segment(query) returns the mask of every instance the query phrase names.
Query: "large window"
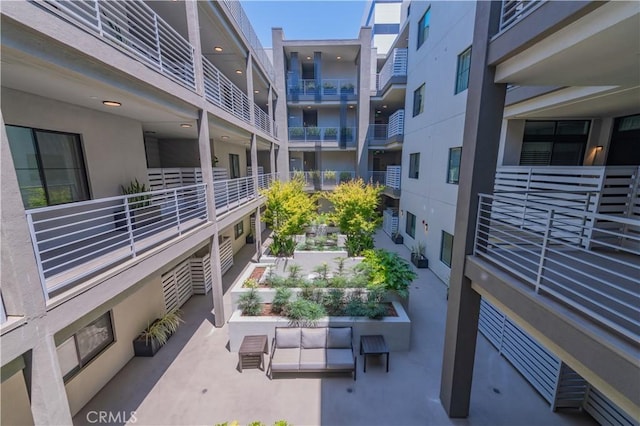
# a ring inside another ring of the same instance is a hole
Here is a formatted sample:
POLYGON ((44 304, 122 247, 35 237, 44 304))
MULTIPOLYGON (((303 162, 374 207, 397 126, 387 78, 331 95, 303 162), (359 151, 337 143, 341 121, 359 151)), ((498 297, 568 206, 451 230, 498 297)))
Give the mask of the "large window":
POLYGON ((462 147, 449 148, 449 157, 448 166, 447 183, 459 184, 460 161, 461 157, 461 151, 462 147))
POLYGON ((114 336, 110 311, 107 312, 89 324, 78 331, 58 346, 57 349, 60 366, 65 382, 73 376, 92 360, 98 356, 105 348, 115 341, 114 336))
POLYGON ((411 213, 407 211, 406 223, 405 230, 408 235, 415 239, 416 216, 411 213))
POLYGON ((419 177, 420 157, 420 153, 412 153, 414 154, 410 154, 409 171, 409 178, 418 179, 419 177))
POLYGON ((231 179, 235 179, 240 178, 241 174, 240 173, 240 164, 239 155, 237 154, 229 154, 230 173, 230 177, 231 179))
POLYGON ((425 41, 429 37, 430 14, 430 7, 418 22, 417 48, 420 48, 425 41))
POLYGON ((452 254, 453 244, 453 235, 450 234, 442 230, 442 239, 441 244, 440 259, 443 263, 449 267, 451 267, 452 254))
POLYGON ((471 53, 471 46, 458 56, 457 69, 455 94, 460 93, 468 88, 469 80, 470 67, 471 53))
POLYGON ((89 199, 89 192, 81 144, 79 135, 64 133, 7 125, 6 129, 23 202, 26 209, 87 200, 89 199))
POLYGON ((414 91, 413 104, 413 115, 414 117, 418 115, 423 112, 423 111, 425 85, 426 84, 424 84, 414 91))
POLYGON ((526 121, 520 159, 520 165, 534 166, 539 165, 544 166, 551 165, 574 166, 583 164, 584 153, 589 133, 590 122, 586 120, 574 120, 570 121, 526 121))
POLYGON ((237 239, 241 236, 243 235, 244 231, 243 229, 244 223, 241 221, 234 226, 234 231, 235 239, 237 239))

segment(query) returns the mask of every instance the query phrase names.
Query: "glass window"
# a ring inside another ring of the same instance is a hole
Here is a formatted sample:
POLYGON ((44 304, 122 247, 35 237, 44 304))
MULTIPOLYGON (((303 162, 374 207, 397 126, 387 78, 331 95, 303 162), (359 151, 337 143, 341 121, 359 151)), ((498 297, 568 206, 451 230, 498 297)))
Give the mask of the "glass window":
POLYGON ((537 166, 535 165, 546 166, 550 165, 573 166, 583 165, 584 155, 590 127, 590 120, 567 120, 565 121, 526 121, 520 159, 520 165, 537 166))
POLYGON ((237 154, 229 154, 230 174, 230 178, 233 179, 239 178, 241 177, 240 170, 240 166, 239 155, 237 154))
POLYGON ((451 267, 452 254, 453 244, 453 235, 450 234, 442 230, 442 237, 441 246, 440 259, 443 263, 449 267, 451 267))
POLYGON ((423 112, 424 96, 425 84, 424 84, 414 91, 413 104, 413 115, 414 117, 418 115, 423 112))
POLYGON ((243 222, 241 221, 234 226, 235 238, 236 239, 238 239, 243 233, 243 222))
POLYGON ((415 234, 416 216, 411 213, 407 211, 406 223, 405 230, 407 234, 413 238, 415 238, 415 234))
POLYGON ((109 311, 81 329, 57 347, 57 351, 61 370, 65 381, 70 379, 74 375, 92 360, 96 358, 102 351, 115 341, 110 311, 109 311))
POLYGON ((420 157, 420 153, 412 153, 414 154, 410 154, 409 173, 409 178, 418 179, 419 177, 420 157))
POLYGON ((430 17, 430 7, 424 14, 418 23, 417 48, 420 48, 424 42, 428 37, 429 33, 430 17))
POLYGON ((469 80, 470 67, 471 53, 471 47, 470 47, 459 55, 458 58, 457 68, 456 85, 455 94, 460 93, 468 88, 469 80))
POLYGON ((459 176, 461 155, 461 151, 462 147, 457 147, 455 148, 450 148, 449 151, 448 172, 447 177, 447 183, 459 184, 459 176))
POLYGON ((11 152, 25 209, 89 200, 89 191, 80 139, 79 135, 48 131, 8 125, 6 127, 11 152))

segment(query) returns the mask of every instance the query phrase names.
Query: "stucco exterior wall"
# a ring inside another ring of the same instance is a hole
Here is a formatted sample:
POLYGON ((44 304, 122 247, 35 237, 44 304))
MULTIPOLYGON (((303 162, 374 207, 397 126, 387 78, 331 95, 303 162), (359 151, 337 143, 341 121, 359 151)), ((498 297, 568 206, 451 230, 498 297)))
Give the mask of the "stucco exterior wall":
POLYGON ((23 373, 19 371, 3 382, 0 386, 0 424, 5 425, 33 425, 34 423, 31 412, 29 399, 23 373))

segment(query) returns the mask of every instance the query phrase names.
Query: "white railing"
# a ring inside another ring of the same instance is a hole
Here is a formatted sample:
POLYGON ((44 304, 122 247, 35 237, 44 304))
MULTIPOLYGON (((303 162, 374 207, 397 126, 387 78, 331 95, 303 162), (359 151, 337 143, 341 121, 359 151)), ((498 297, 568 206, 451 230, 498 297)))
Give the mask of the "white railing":
POLYGON ((373 184, 383 185, 384 186, 386 182, 386 172, 384 171, 368 171, 368 182, 372 183, 373 184))
POLYGON ((161 243, 181 235, 186 231, 209 221, 205 202, 207 194, 205 183, 183 187, 87 201, 27 210, 26 215, 43 288, 46 297, 80 279, 96 273, 108 267, 134 257, 161 243))
POLYGON ((322 189, 330 189, 343 182, 346 182, 355 179, 355 171, 332 171, 328 170, 322 171, 312 170, 314 171, 296 171, 290 172, 290 179, 302 179, 307 188, 322 189))
POLYGON ((387 138, 391 138, 395 136, 404 134, 404 122, 405 114, 404 109, 400 109, 395 112, 389 117, 387 138))
POLYGON ((37 1, 52 12, 77 24, 83 29, 89 31, 110 42, 175 81, 195 91, 194 52, 193 46, 142 1, 102 1, 88 0, 80 1, 58 0, 37 1))
POLYGON ((279 173, 272 173, 268 174, 259 174, 258 177, 258 189, 260 190, 267 189, 271 186, 274 181, 279 180, 279 173))
POLYGON ((290 94, 295 92, 297 94, 303 96, 314 96, 318 94, 325 97, 357 94, 357 87, 354 79, 321 79, 319 86, 315 79, 301 79, 297 85, 292 84, 289 80, 288 85, 288 90, 290 94))
POLYGON ((382 90, 392 77, 406 77, 407 73, 407 68, 408 48, 395 48, 390 53, 379 74, 377 90, 382 90))
POLYGON ((604 221, 617 224, 616 229, 640 226, 640 220, 610 215, 595 214, 584 210, 554 206, 545 197, 527 201, 507 194, 480 195, 474 250, 474 255, 485 259, 517 276, 532 287, 537 295, 550 296, 594 321, 636 341, 640 338, 640 245, 640 236, 609 229, 594 228, 593 223, 604 221))
POLYGON ((250 21, 241 5, 240 1, 234 0, 222 0, 222 3, 226 5, 231 14, 231 15, 238 25, 250 45, 253 49, 255 54, 267 73, 271 81, 275 81, 275 74, 273 66, 267 54, 253 28, 250 21))
POLYGON ((370 124, 368 130, 368 140, 370 145, 382 145, 386 144, 388 131, 388 124, 370 124))
POLYGON ((258 106, 259 105, 254 104, 254 113, 255 125, 266 133, 272 135, 273 135, 271 126, 272 122, 268 114, 258 106))
POLYGON ((394 209, 386 209, 383 213, 383 231, 392 238, 398 231, 399 227, 398 228, 399 222, 398 211, 394 209))
POLYGON ((234 84, 209 61, 203 56, 204 83, 205 85, 205 96, 208 101, 218 106, 234 115, 244 121, 250 122, 250 102, 248 96, 234 84))
POLYGON ((503 0, 502 4, 500 20, 500 31, 502 31, 511 25, 531 12, 535 6, 538 6, 544 2, 540 0, 503 0))
POLYGON ((150 190, 154 191, 164 189, 170 189, 197 184, 203 183, 201 168, 148 168, 147 173, 150 190))
POLYGON ((340 142, 351 143, 355 141, 356 127, 350 127, 289 127, 289 141, 292 142, 298 141, 311 142, 323 141, 324 142, 340 142))
POLYGON ((394 189, 400 189, 401 185, 401 166, 387 166, 385 185, 386 187, 394 189))

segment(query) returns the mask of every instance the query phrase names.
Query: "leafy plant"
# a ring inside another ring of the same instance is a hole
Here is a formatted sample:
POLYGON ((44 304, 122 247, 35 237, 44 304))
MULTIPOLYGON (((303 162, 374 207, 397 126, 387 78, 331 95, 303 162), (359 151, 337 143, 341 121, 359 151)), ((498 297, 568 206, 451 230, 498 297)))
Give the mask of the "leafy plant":
POLYGON ((364 251, 364 259, 362 263, 368 266, 371 271, 368 288, 373 289, 380 288, 386 291, 393 291, 402 297, 407 297, 409 293, 408 290, 411 283, 417 276, 407 261, 400 257, 397 253, 393 253, 382 249, 364 251))
POLYGON ((292 127, 290 128, 289 129, 289 137, 293 139, 294 138, 302 138, 304 135, 304 128, 300 127, 292 127))
POLYGON ((262 311, 262 300, 256 288, 251 288, 250 291, 244 293, 239 297, 238 302, 238 306, 241 311, 243 315, 250 316, 259 316, 262 311))
POLYGON ((318 275, 318 278, 323 281, 328 281, 329 277, 329 268, 327 263, 323 262, 322 264, 315 267, 314 270, 318 275))
POLYGON ((424 254, 426 247, 424 243, 420 242, 416 243, 413 247, 412 245, 411 253, 412 257, 416 257, 419 258, 424 255, 424 254))
POLYGON ((326 128, 324 134, 325 138, 330 139, 334 139, 337 137, 338 129, 336 128, 326 128))
POLYGON ((343 314, 344 304, 344 299, 345 293, 343 289, 337 288, 333 288, 324 294, 323 298, 322 303, 328 315, 332 315, 337 316, 343 314))
POLYGON ((288 277, 291 279, 296 280, 300 278, 301 276, 302 267, 300 265, 291 263, 288 267, 287 270, 289 274, 288 277))
POLYGON ((314 326, 320 318, 326 316, 326 312, 323 306, 319 303, 304 299, 298 299, 288 304, 285 314, 289 319, 292 326, 314 326))
POLYGON ((348 172, 344 171, 346 172, 341 172, 339 176, 340 183, 352 181, 352 174, 349 172, 348 172))
MULTIPOLYGON (((335 171, 325 170, 324 173, 324 178, 330 180, 334 180, 336 177, 336 173, 335 171)), ((325 133, 326 135, 326 132, 325 133)))
POLYGON ((146 344, 149 345, 151 341, 155 341, 160 346, 164 345, 170 336, 177 331, 180 324, 184 322, 181 317, 181 312, 178 310, 174 310, 167 313, 149 325, 148 325, 146 329, 141 332, 141 337, 145 339, 146 344))
POLYGON ((246 279, 243 284, 243 287, 248 288, 254 289, 258 287, 258 282, 257 280, 253 278, 248 278, 250 279, 246 279))
POLYGON ((128 203, 131 204, 134 209, 136 208, 145 207, 150 205, 150 195, 130 196, 129 195, 144 193, 149 192, 149 188, 146 187, 146 184, 140 184, 136 177, 135 181, 131 181, 127 187, 121 185, 121 189, 122 195, 126 195, 128 203))
POLYGON ((333 260, 337 263, 336 275, 341 277, 345 275, 345 266, 346 258, 342 257, 338 257, 333 260))
POLYGON ((361 316, 366 316, 367 308, 362 296, 363 294, 361 290, 356 290, 347 296, 346 305, 345 303, 344 312, 345 314, 352 317, 361 316))
POLYGON ((292 295, 292 291, 288 288, 280 287, 276 291, 274 298, 272 302, 272 312, 277 314, 281 314, 288 304, 292 295))
POLYGON ((306 128, 307 136, 310 137, 318 137, 320 134, 320 129, 317 127, 308 127, 306 128))

